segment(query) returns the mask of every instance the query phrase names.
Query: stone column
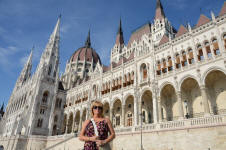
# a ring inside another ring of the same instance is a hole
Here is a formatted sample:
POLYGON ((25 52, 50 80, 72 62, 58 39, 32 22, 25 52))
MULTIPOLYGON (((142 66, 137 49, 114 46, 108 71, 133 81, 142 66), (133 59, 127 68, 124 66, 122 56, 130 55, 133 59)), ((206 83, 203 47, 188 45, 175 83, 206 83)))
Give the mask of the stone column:
POLYGON ((78 130, 79 132, 81 130, 82 122, 82 113, 81 113, 79 121, 79 125, 78 130))
POLYGON ((152 94, 153 110, 154 123, 157 123, 158 121, 158 107, 157 103, 158 105, 157 99, 155 94, 152 94))
POLYGON ((184 117, 184 113, 183 108, 181 95, 181 91, 177 91, 176 95, 177 97, 178 105, 179 115, 179 119, 183 119, 184 117))
POLYGON ((142 120, 143 122, 142 117, 142 101, 140 101, 138 105, 139 105, 139 110, 138 114, 139 118, 139 124, 141 125, 142 120))
POLYGON ((208 98, 205 85, 201 85, 200 88, 203 101, 204 107, 204 114, 206 115, 210 115, 210 110, 208 100, 208 98))
POLYGON ((161 97, 159 95, 158 100, 158 106, 159 118, 159 122, 162 122, 162 117, 161 104, 161 97))
POLYGON ((212 58, 216 59, 215 58, 214 49, 213 44, 210 44, 210 47, 212 58))
POLYGON ((72 134, 74 132, 75 122, 75 113, 73 113, 73 117, 72 128, 72 134))
POLYGON ((109 118, 113 124, 113 108, 109 108, 110 110, 109 109, 110 113, 110 118, 109 118))
POLYGON ((203 54, 204 58, 204 60, 207 60, 208 59, 207 50, 206 52, 206 47, 202 45, 203 54))
POLYGON ((134 124, 132 125, 137 126, 139 121, 138 120, 138 101, 136 97, 135 96, 134 103, 134 124))
POLYGON ((124 127, 125 125, 125 104, 122 104, 122 122, 121 126, 124 127))

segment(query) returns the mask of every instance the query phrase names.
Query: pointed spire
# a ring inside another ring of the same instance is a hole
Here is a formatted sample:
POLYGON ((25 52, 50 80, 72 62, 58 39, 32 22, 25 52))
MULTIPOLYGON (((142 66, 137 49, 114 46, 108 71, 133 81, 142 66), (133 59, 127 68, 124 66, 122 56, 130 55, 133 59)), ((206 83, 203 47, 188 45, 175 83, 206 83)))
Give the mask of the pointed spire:
POLYGON ((52 34, 51 35, 50 40, 54 40, 57 36, 59 39, 60 33, 60 27, 61 17, 61 13, 58 18, 57 22, 52 34))
POLYGON ((209 18, 202 14, 201 14, 197 24, 196 27, 198 27, 209 22, 211 20, 209 18))
POLYGON ((89 29, 87 38, 85 43, 85 47, 90 48, 91 46, 90 33, 90 29, 89 29))
POLYGON ((219 16, 221 16, 225 14, 226 12, 226 2, 224 2, 224 3, 219 14, 219 16))
POLYGON ((116 40, 116 45, 120 45, 124 44, 124 40, 122 28, 122 22, 120 17, 120 21, 118 30, 116 40))
POLYGON ((156 6, 156 10, 155 19, 159 19, 160 20, 164 18, 165 18, 165 14, 163 8, 163 7, 160 0, 157 0, 156 6))

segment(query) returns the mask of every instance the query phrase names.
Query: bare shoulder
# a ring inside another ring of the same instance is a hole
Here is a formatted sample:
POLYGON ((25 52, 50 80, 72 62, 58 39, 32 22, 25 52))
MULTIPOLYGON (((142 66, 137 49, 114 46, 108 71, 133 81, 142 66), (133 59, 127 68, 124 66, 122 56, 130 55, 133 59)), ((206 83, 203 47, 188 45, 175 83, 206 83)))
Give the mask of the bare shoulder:
POLYGON ((105 117, 105 121, 108 123, 111 123, 110 119, 107 117, 105 117))
POLYGON ((85 120, 84 125, 86 126, 90 121, 90 119, 86 119, 88 120, 85 120))

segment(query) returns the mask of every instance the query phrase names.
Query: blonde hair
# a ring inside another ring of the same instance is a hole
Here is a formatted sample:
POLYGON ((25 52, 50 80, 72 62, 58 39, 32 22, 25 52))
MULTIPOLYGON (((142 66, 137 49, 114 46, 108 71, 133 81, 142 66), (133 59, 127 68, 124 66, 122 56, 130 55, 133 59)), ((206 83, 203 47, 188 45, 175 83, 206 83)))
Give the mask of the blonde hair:
MULTIPOLYGON (((92 118, 94 115, 93 111, 93 107, 97 105, 102 107, 103 109, 103 103, 99 101, 96 100, 92 102, 91 107, 91 114, 92 118)), ((102 108, 101 117, 104 117, 104 112, 102 108)))

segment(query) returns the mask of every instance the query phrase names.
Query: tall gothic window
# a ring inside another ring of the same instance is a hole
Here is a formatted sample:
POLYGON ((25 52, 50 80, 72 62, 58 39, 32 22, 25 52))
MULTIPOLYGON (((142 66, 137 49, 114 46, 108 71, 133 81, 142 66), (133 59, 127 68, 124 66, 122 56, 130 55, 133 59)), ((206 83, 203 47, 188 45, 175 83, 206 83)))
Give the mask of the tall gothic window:
POLYGON ((204 59, 202 47, 200 44, 197 46, 198 55, 198 59, 199 61, 203 61, 204 59))
POLYGON ((142 64, 141 66, 142 80, 146 80, 147 78, 147 68, 146 64, 142 64))
POLYGON ((213 46, 214 50, 214 54, 217 55, 221 54, 220 53, 219 46, 217 41, 215 37, 212 41, 213 46))
POLYGON ((157 61, 157 75, 161 75, 161 65, 160 61, 157 61))
POLYGON ((167 72, 167 67, 166 60, 164 58, 162 61, 163 65, 162 72, 165 73, 167 72))
POLYGON ((212 56, 212 55, 209 42, 207 40, 205 43, 205 46, 208 58, 211 58, 212 56))
POLYGON ((50 64, 48 72, 48 75, 51 75, 52 67, 52 65, 50 64))
POLYGON ((180 55, 178 53, 175 55, 176 59, 175 64, 176 62, 176 67, 178 70, 181 66, 180 59, 180 55))
POLYGON ((185 66, 187 66, 187 61, 186 52, 184 50, 182 53, 182 64, 183 68, 185 66))
POLYGON ((172 71, 173 70, 172 61, 171 57, 168 57, 168 71, 172 71))
POLYGON ((43 104, 44 103, 47 103, 48 95, 48 91, 44 92, 42 99, 43 104))
POLYGON ((188 51, 188 56, 189 64, 194 64, 194 59, 193 52, 191 48, 189 48, 188 51))
POLYGON ((38 119, 37 126, 39 128, 41 128, 42 127, 43 119, 38 119))

